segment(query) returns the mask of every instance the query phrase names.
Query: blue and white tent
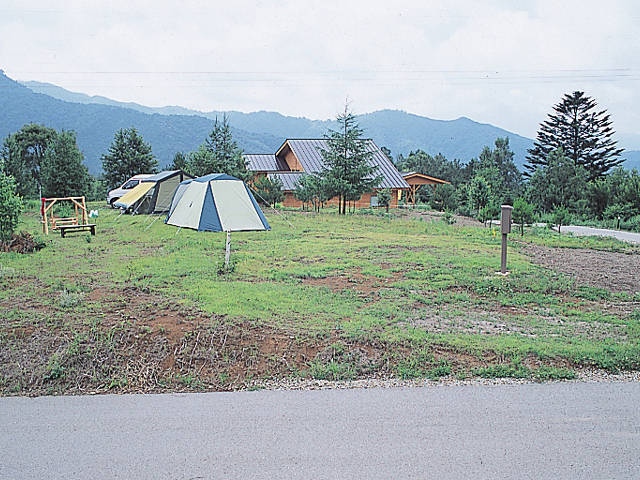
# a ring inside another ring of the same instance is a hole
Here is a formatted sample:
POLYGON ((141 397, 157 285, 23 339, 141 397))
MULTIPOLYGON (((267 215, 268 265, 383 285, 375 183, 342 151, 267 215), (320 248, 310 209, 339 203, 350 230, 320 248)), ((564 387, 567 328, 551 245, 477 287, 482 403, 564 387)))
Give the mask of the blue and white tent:
POLYGON ((270 230, 270 226, 252 194, 244 182, 237 178, 226 174, 210 174, 205 176, 181 182, 176 189, 171 204, 167 218, 166 223, 174 226, 188 228, 200 231, 221 231, 228 232, 237 231, 270 230))

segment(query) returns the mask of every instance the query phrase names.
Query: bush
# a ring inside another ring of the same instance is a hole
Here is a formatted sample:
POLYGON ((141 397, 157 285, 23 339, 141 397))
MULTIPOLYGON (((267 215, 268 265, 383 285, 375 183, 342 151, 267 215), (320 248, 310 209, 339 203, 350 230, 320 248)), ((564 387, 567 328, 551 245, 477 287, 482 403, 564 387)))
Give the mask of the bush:
POLYGON ((640 215, 637 215, 632 217, 626 221, 622 223, 622 227, 626 230, 628 230, 636 232, 640 232, 640 215))
POLYGON ((529 224, 533 222, 535 218, 534 211, 534 205, 528 203, 525 199, 521 198, 517 198, 514 202, 512 216, 513 214, 513 222, 520 225, 520 232, 522 236, 524 233, 524 225, 529 224))
POLYGON ((0 242, 4 243, 10 241, 18 224, 20 214, 22 213, 23 207, 22 200, 16 192, 16 183, 12 177, 0 172, 0 242))
POLYGON ((283 185, 281 180, 278 177, 271 179, 267 177, 262 177, 254 182, 255 193, 259 202, 267 206, 272 206, 275 208, 277 203, 284 199, 284 194, 282 190, 283 185))
POLYGON ((571 216, 567 208, 563 206, 557 206, 552 213, 553 217, 553 222, 558 226, 558 233, 561 229, 561 226, 569 224, 571 220, 571 216))

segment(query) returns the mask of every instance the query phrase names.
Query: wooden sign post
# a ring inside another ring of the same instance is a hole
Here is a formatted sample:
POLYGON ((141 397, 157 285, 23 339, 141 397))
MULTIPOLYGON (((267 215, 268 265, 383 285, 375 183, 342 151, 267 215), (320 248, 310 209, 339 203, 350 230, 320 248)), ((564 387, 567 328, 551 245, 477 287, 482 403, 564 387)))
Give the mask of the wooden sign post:
POLYGON ((502 241, 501 264, 501 274, 506 275, 507 273, 507 236, 511 231, 512 213, 513 207, 509 205, 501 205, 501 223, 502 241))
POLYGON ((231 232, 227 230, 226 235, 225 257, 225 270, 227 270, 228 272, 230 260, 231 244, 231 232))

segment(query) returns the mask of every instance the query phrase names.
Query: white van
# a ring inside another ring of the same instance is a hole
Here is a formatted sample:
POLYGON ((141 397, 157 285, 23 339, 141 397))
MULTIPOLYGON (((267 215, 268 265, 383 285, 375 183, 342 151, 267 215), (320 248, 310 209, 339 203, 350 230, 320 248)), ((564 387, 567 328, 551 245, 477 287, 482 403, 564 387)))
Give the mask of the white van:
POLYGON ((107 203, 114 209, 114 203, 122 197, 122 196, 135 187, 144 179, 153 176, 153 174, 139 174, 132 177, 119 187, 110 191, 107 196, 107 203))

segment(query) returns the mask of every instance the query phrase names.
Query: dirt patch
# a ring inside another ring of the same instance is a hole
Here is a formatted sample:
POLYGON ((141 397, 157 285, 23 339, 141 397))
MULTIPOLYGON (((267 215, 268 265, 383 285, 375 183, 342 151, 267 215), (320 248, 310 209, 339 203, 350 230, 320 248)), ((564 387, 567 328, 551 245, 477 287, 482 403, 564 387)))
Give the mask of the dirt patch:
POLYGON ((473 218, 459 215, 451 215, 449 219, 445 212, 429 211, 425 211, 409 209, 405 209, 399 212, 400 216, 408 218, 418 218, 427 221, 446 221, 456 226, 461 226, 484 227, 483 223, 473 218))
POLYGON ((529 256, 534 263, 568 275, 575 279, 578 285, 585 285, 605 289, 614 292, 623 292, 632 294, 640 292, 640 254, 636 253, 630 254, 600 251, 584 249, 554 248, 522 243, 519 247, 520 251, 529 256))
MULTIPOLYGON (((16 318, 3 324, 0 333, 0 395, 46 395, 100 393, 140 393, 202 391, 224 391, 257 388, 279 380, 322 378, 331 380, 397 377, 397 367, 415 354, 413 345, 397 343, 390 345, 374 339, 348 339, 337 330, 321 335, 306 333, 248 321, 232 321, 223 316, 206 314, 196 309, 186 307, 159 295, 134 288, 118 290, 101 287, 85 293, 78 317, 67 315, 57 302, 44 301, 36 306, 31 298, 27 307, 39 318, 16 318)), ((433 366, 444 361, 457 371, 504 360, 491 355, 481 358, 446 347, 431 345, 433 366)), ((10 306, 21 310, 20 298, 0 302, 0 310, 10 306)), ((348 284, 337 283, 334 287, 341 288, 348 284)), ((429 363, 419 367, 428 370, 429 363)), ((374 286, 366 284, 366 291, 374 286)))
POLYGON ((360 296, 364 298, 372 298, 377 296, 380 289, 396 281, 402 277, 402 273, 393 271, 389 277, 378 278, 364 275, 358 270, 354 270, 341 275, 318 278, 307 278, 303 280, 303 284, 318 287, 325 287, 336 293, 347 290, 354 291, 360 296))
POLYGON ((343 339, 337 331, 321 336, 248 321, 232 321, 223 316, 207 314, 197 309, 181 305, 162 296, 135 288, 115 289, 100 287, 81 294, 82 304, 75 312, 81 315, 69 314, 55 297, 40 301, 14 298, 0 302, 0 310, 11 308, 15 311, 30 310, 31 316, 4 320, 0 332, 0 392, 5 395, 17 394, 22 395, 198 391, 222 391, 254 388, 269 380, 306 376, 311 366, 331 372, 334 364, 350 362, 358 374, 390 375, 394 365, 388 359, 390 350, 388 346, 372 341, 343 339), (327 351, 342 351, 341 358, 329 356, 327 351))

